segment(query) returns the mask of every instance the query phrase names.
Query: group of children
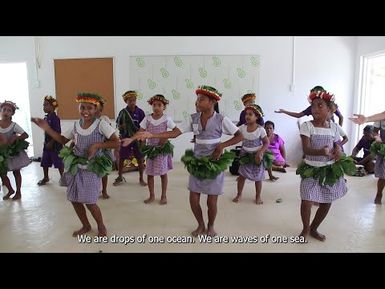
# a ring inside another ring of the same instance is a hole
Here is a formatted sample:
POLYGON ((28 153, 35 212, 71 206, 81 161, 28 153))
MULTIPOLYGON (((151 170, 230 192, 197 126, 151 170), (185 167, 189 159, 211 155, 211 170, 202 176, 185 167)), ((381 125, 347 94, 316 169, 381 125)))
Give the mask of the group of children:
MULTIPOLYGON (((167 140, 188 132, 194 132, 194 151, 187 150, 182 160, 190 174, 188 183, 190 205, 198 226, 192 233, 193 237, 205 233, 211 236, 217 235, 214 226, 217 213, 217 200, 219 195, 223 194, 224 172, 235 156, 223 149, 242 142, 237 192, 234 203, 240 200, 246 179, 254 181, 256 191, 255 200, 257 204, 262 204, 261 194, 262 182, 267 168, 271 180, 278 179, 271 174, 273 166, 282 170, 288 166, 283 141, 274 131, 274 123, 270 121, 264 122, 262 109, 254 103, 255 94, 246 94, 242 99, 245 105, 237 127, 228 117, 214 111, 222 96, 215 88, 203 85, 196 90, 197 100, 196 104, 198 112, 191 114, 186 122, 179 128, 164 112, 169 102, 163 95, 157 94, 148 100, 153 112, 146 116, 142 110, 136 106, 136 91, 128 91, 122 95, 127 105, 119 114, 116 122, 119 130, 119 137, 108 118, 101 116, 105 101, 101 96, 90 93, 79 93, 76 98, 79 108, 80 119, 76 121, 70 130, 61 134, 60 121, 55 112, 59 102, 51 96, 45 96, 43 106, 46 118, 32 118, 32 121, 45 131, 42 163, 44 178, 37 183, 42 186, 49 181, 48 168, 53 165, 59 170, 61 180, 67 187, 67 198, 71 202, 82 225, 80 229, 74 232, 73 236, 84 234, 91 229, 85 207, 89 210, 97 223, 99 236, 105 236, 107 232, 100 209, 97 204, 100 193, 107 199, 107 174, 111 171, 112 163, 116 158, 118 164, 118 177, 113 184, 118 186, 122 181, 123 160, 134 154, 139 164, 139 184, 149 187, 149 197, 143 202, 151 204, 155 199, 154 176, 161 176, 161 204, 167 204, 167 173, 172 167, 173 145, 167 140), (200 200, 201 194, 207 195, 208 217, 207 226, 204 221, 200 200), (146 163, 147 184, 143 179, 144 165, 144 156, 147 156, 146 163), (221 142, 222 134, 234 135, 229 140, 221 142), (70 148, 62 146, 72 140, 74 144, 70 148), (118 152, 114 156, 111 152, 111 148, 118 152)), ((318 227, 327 215, 333 201, 345 195, 347 190, 344 173, 349 173, 351 159, 343 157, 340 142, 341 132, 338 126, 332 121, 332 114, 337 111, 334 95, 328 93, 321 87, 314 87, 308 97, 313 120, 303 123, 300 128, 304 159, 296 171, 301 177, 300 191, 301 195, 301 215, 303 227, 300 235, 305 237, 309 234, 319 240, 325 240, 325 236, 318 232, 318 227), (310 224, 311 207, 315 202, 320 204, 313 220, 310 224)), ((0 105, 1 112, 0 129, 0 142, 7 147, 18 140, 24 140, 29 137, 21 128, 10 120, 17 107, 14 103, 7 101, 0 105)), ((20 167, 12 169, 16 182, 16 193, 12 188, 6 174, 6 170, 1 172, 2 183, 9 189, 3 200, 15 195, 13 199, 20 199, 21 176, 20 167)), ((382 190, 385 185, 385 166, 381 157, 377 156, 375 171, 379 181, 376 203, 381 203, 382 190)), ((385 113, 366 118, 360 115, 352 121, 359 123, 385 119, 385 113)), ((281 109, 276 111, 299 117, 281 109)), ((385 130, 385 125, 378 124, 379 130, 385 130)), ((368 163, 365 155, 359 162, 368 163)), ((7 159, 12 159, 8 152, 7 159)))

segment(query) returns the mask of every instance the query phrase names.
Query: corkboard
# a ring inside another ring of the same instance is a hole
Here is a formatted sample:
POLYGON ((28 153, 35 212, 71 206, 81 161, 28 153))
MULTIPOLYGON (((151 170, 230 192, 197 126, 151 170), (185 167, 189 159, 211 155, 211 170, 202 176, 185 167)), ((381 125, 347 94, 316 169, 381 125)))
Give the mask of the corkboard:
POLYGON ((113 119, 115 118, 114 107, 114 93, 113 70, 113 58, 87 58, 83 59, 54 59, 55 76, 56 96, 59 103, 58 111, 58 116, 62 119, 78 119, 79 117, 78 105, 75 101, 75 98, 78 92, 89 92, 98 94, 104 97, 107 101, 103 111, 103 114, 113 119))

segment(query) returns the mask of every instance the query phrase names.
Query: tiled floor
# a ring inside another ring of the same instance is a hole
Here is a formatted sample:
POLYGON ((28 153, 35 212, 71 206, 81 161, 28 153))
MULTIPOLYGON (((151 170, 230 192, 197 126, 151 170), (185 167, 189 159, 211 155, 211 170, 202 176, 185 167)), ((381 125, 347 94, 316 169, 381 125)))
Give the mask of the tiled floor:
MULTIPOLYGON (((110 199, 99 201, 108 231, 107 240, 96 240, 95 223, 88 213, 94 229, 88 234, 90 243, 82 242, 71 236, 73 231, 81 227, 70 202, 66 200, 65 188, 58 185, 58 171, 50 170, 52 181, 40 188, 36 184, 43 174, 38 162, 34 162, 22 171, 23 180, 22 197, 20 201, 0 200, 0 252, 188 252, 385 252, 385 204, 381 206, 373 204, 376 187, 376 180, 373 176, 359 177, 347 177, 349 190, 346 196, 334 202, 328 215, 318 230, 327 236, 326 242, 320 242, 310 237, 307 244, 296 243, 294 238, 301 230, 299 187, 299 177, 295 175, 295 168, 289 168, 287 173, 275 173, 281 178, 276 182, 264 181, 262 191, 263 205, 255 205, 254 200, 255 191, 253 182, 246 182, 243 199, 237 204, 231 201, 236 193, 236 177, 226 173, 225 184, 225 194, 219 197, 216 227, 219 236, 210 243, 206 240, 189 238, 190 232, 195 229, 196 223, 189 206, 187 184, 188 175, 182 165, 177 163, 169 175, 168 204, 164 206, 158 205, 160 180, 156 178, 157 202, 149 205, 144 204, 143 200, 148 197, 147 187, 140 187, 138 183, 138 172, 124 174, 127 182, 115 188, 111 185, 116 175, 115 171, 109 181, 109 189, 110 199), (239 238, 243 243, 236 242, 239 238), (275 201, 282 198, 282 202, 275 201)), ((206 197, 202 196, 201 201, 206 221, 206 197)), ((313 207, 313 216, 317 207, 313 207)), ((14 177, 9 172, 12 182, 14 177)))

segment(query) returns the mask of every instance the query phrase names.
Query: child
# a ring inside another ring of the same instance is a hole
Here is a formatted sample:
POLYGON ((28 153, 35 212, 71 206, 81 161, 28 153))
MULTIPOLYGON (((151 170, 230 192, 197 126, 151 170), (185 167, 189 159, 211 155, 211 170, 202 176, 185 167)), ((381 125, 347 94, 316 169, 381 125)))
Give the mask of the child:
MULTIPOLYGON (((311 105, 301 112, 293 112, 282 109, 276 110, 275 113, 283 113, 296 118, 300 118, 304 116, 310 116, 311 114, 311 105)), ((338 116, 339 120, 339 124, 342 128, 343 123, 343 119, 344 119, 337 106, 336 112, 335 110, 334 114, 335 114, 338 116)), ((320 91, 325 91, 323 87, 321 86, 315 86, 314 88, 310 90, 310 93, 320 91)), ((332 114, 331 119, 334 123, 334 117, 332 114)))
MULTIPOLYGON (((145 114, 143 110, 136 106, 137 95, 137 91, 127 91, 122 95, 123 99, 127 104, 127 107, 120 111, 116 120, 117 125, 119 129, 120 139, 128 138, 134 135, 140 128, 140 124, 144 118, 145 114)), ((123 172, 124 160, 129 159, 132 154, 134 155, 138 162, 139 174, 139 180, 142 187, 147 185, 143 178, 144 166, 144 157, 141 153, 139 148, 140 144, 137 140, 135 142, 126 147, 120 146, 119 151, 119 159, 118 176, 112 185, 116 186, 122 183, 124 179, 122 175, 123 172)))
MULTIPOLYGON (((113 125, 108 116, 102 114, 106 100, 105 102, 105 99, 101 98, 101 99, 98 106, 97 107, 98 109, 96 113, 96 117, 100 119, 100 120, 104 120, 106 122, 112 127, 113 127, 113 125)), ((106 175, 102 177, 102 198, 107 199, 110 197, 107 192, 108 177, 107 173, 106 175)), ((104 152, 106 157, 110 158, 111 162, 115 162, 115 158, 111 150, 105 150, 104 152)))
POLYGON ((300 235, 306 238, 309 234, 320 241, 324 241, 326 237, 318 232, 318 228, 326 216, 330 208, 333 201, 342 197, 346 194, 347 190, 346 184, 343 176, 344 172, 351 173, 351 166, 355 167, 351 159, 341 158, 341 147, 335 143, 339 140, 338 128, 335 123, 328 120, 328 116, 332 110, 332 104, 334 101, 334 96, 324 91, 319 91, 310 93, 308 99, 311 104, 311 109, 314 120, 305 122, 301 126, 300 131, 305 159, 299 166, 296 173, 301 175, 301 179, 300 192, 302 201, 301 204, 301 217, 303 225, 303 229, 300 235), (310 223, 311 209, 313 202, 319 202, 319 207, 311 224, 310 223))
POLYGON ((17 105, 11 101, 5 101, 0 104, 0 113, 1 117, 0 124, 0 133, 6 141, 6 147, 2 151, 6 154, 2 156, 7 160, 4 163, 5 165, 0 172, 3 185, 7 186, 8 192, 3 198, 3 200, 7 200, 14 194, 12 200, 17 200, 21 199, 21 189, 22 179, 20 169, 30 164, 30 161, 25 151, 29 144, 25 141, 29 136, 19 125, 12 121, 12 117, 15 113, 16 109, 18 109, 17 105), (7 175, 7 170, 12 171, 15 179, 16 187, 16 193, 14 190, 7 175))
POLYGON ((265 167, 263 163, 263 156, 269 145, 269 141, 266 135, 266 132, 264 128, 258 124, 258 120, 262 117, 263 113, 256 104, 246 106, 245 111, 246 124, 240 126, 239 129, 244 137, 242 144, 242 149, 240 155, 239 177, 237 179, 237 187, 238 191, 237 195, 233 200, 233 202, 238 202, 241 197, 246 178, 255 182, 256 196, 256 204, 263 204, 261 197, 262 180, 264 180, 265 167), (242 162, 247 159, 248 161, 242 162))
POLYGON ((385 186, 385 167, 384 156, 382 152, 385 141, 385 112, 375 114, 367 117, 363 115, 358 114, 354 114, 355 118, 350 118, 354 123, 358 124, 362 124, 368 122, 374 122, 374 130, 380 132, 380 135, 375 138, 375 142, 372 146, 374 150, 372 151, 376 153, 376 159, 374 171, 375 173, 375 177, 378 177, 377 187, 377 191, 374 203, 380 205, 382 204, 382 200, 383 190, 385 186))
POLYGON ((102 98, 96 94, 88 93, 80 93, 76 98, 76 102, 79 103, 79 111, 81 119, 75 122, 73 128, 61 135, 52 129, 45 120, 38 118, 32 118, 32 121, 46 131, 53 139, 62 144, 66 144, 68 141, 73 140, 75 145, 73 150, 66 147, 62 150, 61 155, 67 168, 67 160, 73 160, 68 164, 69 172, 64 173, 68 185, 67 190, 67 198, 72 204, 78 217, 82 223, 82 227, 71 235, 75 237, 86 233, 91 230, 91 225, 87 217, 84 203, 97 223, 98 229, 98 236, 107 236, 107 231, 103 219, 101 211, 97 204, 101 189, 101 176, 112 170, 112 163, 104 156, 101 149, 116 148, 120 145, 114 129, 103 120, 96 118, 96 114, 102 98))
MULTIPOLYGON (((249 105, 255 104, 255 101, 256 97, 255 93, 246 93, 241 99, 245 107, 249 105)), ((244 124, 246 124, 245 114, 246 114, 245 110, 243 110, 240 115, 239 120, 239 121, 236 126, 238 126, 238 127, 244 124)), ((262 126, 264 125, 264 123, 263 116, 259 118, 258 119, 258 124, 262 126)))
POLYGON ((196 137, 196 141, 194 145, 194 152, 188 150, 182 160, 190 173, 188 189, 190 190, 190 205, 193 213, 198 223, 197 229, 192 232, 193 237, 204 233, 206 229, 200 204, 200 197, 202 193, 207 195, 208 219, 207 234, 211 236, 215 236, 214 223, 217 213, 217 196, 223 194, 224 176, 223 172, 232 160, 233 156, 229 158, 229 153, 222 154, 224 148, 235 144, 241 141, 243 137, 238 128, 232 123, 230 119, 220 114, 216 113, 214 109, 215 103, 221 99, 221 95, 215 88, 208 86, 200 86, 196 91, 198 102, 198 108, 200 112, 192 114, 182 129, 176 127, 173 131, 154 134, 147 132, 140 132, 139 137, 143 139, 148 138, 174 138, 185 132, 193 132, 196 137), (221 137, 223 133, 235 136, 221 144, 221 137))
POLYGON ((361 165, 367 173, 372 174, 374 173, 374 168, 375 166, 373 157, 370 152, 370 148, 372 144, 375 140, 374 135, 374 126, 372 125, 367 125, 363 130, 363 135, 362 137, 354 148, 351 156, 354 160, 356 165, 361 165), (363 151, 363 157, 356 157, 357 155, 361 150, 362 149, 363 151))
POLYGON ((273 176, 272 171, 278 171, 286 173, 286 172, 285 168, 290 166, 286 163, 286 152, 283 139, 278 135, 274 133, 275 126, 273 122, 268 120, 265 124, 265 128, 269 141, 269 145, 268 150, 271 151, 274 157, 272 168, 268 168, 269 179, 272 181, 278 180, 280 178, 273 176))
MULTIPOLYGON (((58 156, 59 152, 62 148, 62 144, 55 141, 49 134, 45 133, 44 136, 44 144, 42 157, 41 162, 41 166, 43 169, 44 177, 36 184, 40 186, 45 184, 49 181, 48 168, 53 166, 58 169, 62 181, 64 166, 62 159, 58 156)), ((55 111, 58 106, 58 101, 53 97, 49 95, 44 96, 43 109, 46 114, 45 119, 50 127, 58 133, 61 134, 61 127, 60 118, 56 115, 55 111)))
MULTIPOLYGON (((150 195, 149 198, 143 202, 147 204, 152 202, 155 200, 154 185, 154 176, 160 176, 161 178, 162 192, 160 202, 161 205, 167 204, 167 196, 166 196, 168 180, 167 172, 173 168, 172 159, 173 145, 166 139, 161 139, 153 138, 148 140, 146 147, 141 151, 147 155, 146 166, 147 181, 150 195)), ((170 117, 163 113, 166 108, 166 106, 169 102, 163 95, 157 94, 149 99, 148 102, 152 107, 153 113, 146 116, 140 124, 140 128, 139 132, 147 131, 153 134, 165 132, 169 129, 173 131, 177 129, 175 124, 170 117)), ((138 134, 132 138, 134 139, 138 134)))

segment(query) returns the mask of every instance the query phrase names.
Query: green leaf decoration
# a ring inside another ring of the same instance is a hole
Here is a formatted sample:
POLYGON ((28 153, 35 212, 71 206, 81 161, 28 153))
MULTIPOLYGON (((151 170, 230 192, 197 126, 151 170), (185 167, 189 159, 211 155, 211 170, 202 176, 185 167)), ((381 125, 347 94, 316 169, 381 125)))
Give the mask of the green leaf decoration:
POLYGON ((375 157, 377 155, 379 155, 383 157, 385 156, 385 144, 383 143, 377 142, 373 142, 371 145, 370 149, 370 153, 375 157))
POLYGON ((179 100, 181 96, 181 94, 177 91, 174 89, 172 91, 172 95, 174 100, 179 100))
POLYGON ((238 75, 240 78, 244 78, 246 76, 246 72, 241 68, 237 68, 237 71, 238 75))
POLYGON ((215 179, 221 172, 225 171, 232 162, 236 155, 232 152, 225 151, 223 155, 221 156, 219 160, 212 160, 206 156, 199 158, 195 157, 193 150, 186 150, 185 155, 181 159, 190 174, 200 179, 215 179))
POLYGON ((147 80, 148 86, 150 89, 154 89, 157 85, 156 82, 151 79, 149 79, 147 80))
POLYGON ((136 60, 137 66, 141 68, 143 68, 145 66, 145 62, 143 57, 137 57, 136 60))
POLYGON ((301 162, 296 171, 296 174, 301 176, 302 179, 311 177, 318 180, 321 186, 328 185, 332 186, 345 174, 352 176, 356 173, 356 167, 352 158, 344 155, 337 161, 333 164, 321 167, 314 167, 307 164, 303 161, 301 162))
MULTIPOLYGON (((239 163, 242 165, 251 164, 255 164, 256 166, 255 159, 256 153, 246 153, 239 158, 239 163)), ((257 166, 260 166, 263 162, 264 167, 267 168, 271 168, 273 163, 274 157, 272 153, 273 152, 266 150, 263 156, 263 158, 262 163, 257 166)))
POLYGON ((221 65, 221 61, 219 57, 215 56, 212 57, 213 62, 213 66, 216 67, 222 66, 221 65))
POLYGON ((223 80, 224 86, 226 89, 230 89, 232 86, 230 79, 227 78, 223 80))
POLYGON ((169 73, 163 66, 160 70, 161 74, 163 78, 168 78, 169 77, 169 73))
POLYGON ((199 74, 201 78, 206 78, 207 76, 207 71, 202 67, 200 67, 199 70, 199 74))
POLYGON ((177 56, 174 57, 174 62, 176 66, 180 68, 184 66, 182 65, 184 65, 182 60, 181 57, 177 56))
POLYGON ((173 155, 174 144, 173 146, 170 141, 168 141, 162 146, 152 146, 146 145, 142 148, 140 149, 143 155, 146 155, 149 159, 153 160, 154 159, 158 156, 161 155, 165 155, 169 154, 173 155))
POLYGON ((194 86, 192 81, 190 80, 192 79, 185 79, 186 86, 188 89, 192 89, 194 86))
POLYGON ((235 110, 239 111, 242 110, 243 107, 240 101, 238 100, 234 100, 234 106, 235 110))
POLYGON ((250 59, 251 65, 255 67, 259 66, 259 57, 252 56, 250 59))

